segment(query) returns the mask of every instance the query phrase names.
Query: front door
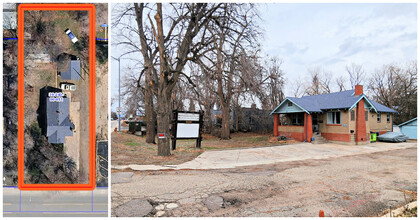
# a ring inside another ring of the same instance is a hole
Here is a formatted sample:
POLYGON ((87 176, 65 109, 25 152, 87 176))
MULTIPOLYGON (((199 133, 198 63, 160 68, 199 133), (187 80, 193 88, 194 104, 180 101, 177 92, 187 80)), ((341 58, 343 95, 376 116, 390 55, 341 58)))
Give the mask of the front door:
POLYGON ((318 120, 318 114, 313 114, 312 117, 312 128, 314 133, 319 131, 318 120))

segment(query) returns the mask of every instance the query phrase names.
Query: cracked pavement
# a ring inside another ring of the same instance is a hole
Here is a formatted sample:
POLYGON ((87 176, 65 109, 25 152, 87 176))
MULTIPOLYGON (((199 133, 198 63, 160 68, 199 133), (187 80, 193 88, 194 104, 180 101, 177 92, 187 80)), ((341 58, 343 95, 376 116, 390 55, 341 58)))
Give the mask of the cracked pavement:
MULTIPOLYGON (((412 144, 406 148, 338 157, 321 159, 308 159, 270 164, 247 166, 228 169, 196 170, 135 171, 130 179, 119 183, 112 184, 112 216, 116 208, 134 199, 146 199, 155 207, 161 204, 174 203, 179 204, 177 208, 166 210, 158 215, 167 216, 317 216, 320 209, 324 210, 326 216, 377 216, 390 207, 397 207, 406 203, 403 191, 417 191, 417 144, 412 144), (224 203, 219 209, 210 211, 202 201, 212 195, 223 197, 224 203)), ((155 216, 157 210, 153 210, 148 216, 155 216)), ((117 174, 114 169, 113 177, 117 174)))

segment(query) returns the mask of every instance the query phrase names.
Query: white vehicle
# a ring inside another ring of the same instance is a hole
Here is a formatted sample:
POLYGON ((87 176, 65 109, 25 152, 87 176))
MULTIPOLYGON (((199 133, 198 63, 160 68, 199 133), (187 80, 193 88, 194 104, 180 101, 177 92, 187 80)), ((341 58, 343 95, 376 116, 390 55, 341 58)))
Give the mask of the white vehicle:
POLYGON ((66 29, 65 32, 72 41, 74 43, 76 43, 78 41, 77 37, 75 37, 73 33, 72 33, 70 29, 66 29))
POLYGON ((76 89, 76 85, 68 83, 60 83, 60 87, 62 90, 66 90, 75 91, 76 89))

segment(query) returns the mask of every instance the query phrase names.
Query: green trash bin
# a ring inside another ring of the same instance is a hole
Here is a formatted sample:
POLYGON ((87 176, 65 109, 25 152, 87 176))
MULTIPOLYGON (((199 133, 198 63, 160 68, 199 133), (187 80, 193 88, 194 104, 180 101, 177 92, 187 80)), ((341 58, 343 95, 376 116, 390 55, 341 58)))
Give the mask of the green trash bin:
POLYGON ((134 133, 137 131, 141 131, 142 123, 142 121, 130 121, 132 122, 128 122, 129 126, 129 132, 134 133))
POLYGON ((378 135, 374 132, 371 132, 370 135, 370 142, 376 142, 377 136, 378 135))

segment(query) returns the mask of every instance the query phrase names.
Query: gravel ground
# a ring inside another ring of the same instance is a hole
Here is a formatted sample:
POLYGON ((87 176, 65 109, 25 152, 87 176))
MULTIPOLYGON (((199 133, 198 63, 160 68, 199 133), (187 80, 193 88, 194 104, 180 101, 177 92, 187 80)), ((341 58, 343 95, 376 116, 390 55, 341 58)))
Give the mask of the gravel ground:
POLYGON ((114 216, 116 208, 134 199, 147 199, 154 208, 147 216, 297 216, 318 216, 319 210, 324 210, 326 216, 378 216, 390 207, 397 207, 405 204, 406 199, 412 200, 408 194, 404 199, 404 190, 417 191, 417 148, 410 148, 398 150, 320 160, 308 160, 246 167, 233 169, 203 170, 153 171, 137 172, 127 181, 112 185, 112 211, 114 216), (169 204, 177 204, 176 208, 169 209, 165 207, 169 204), (216 208, 217 202, 223 199, 223 203, 216 208))

